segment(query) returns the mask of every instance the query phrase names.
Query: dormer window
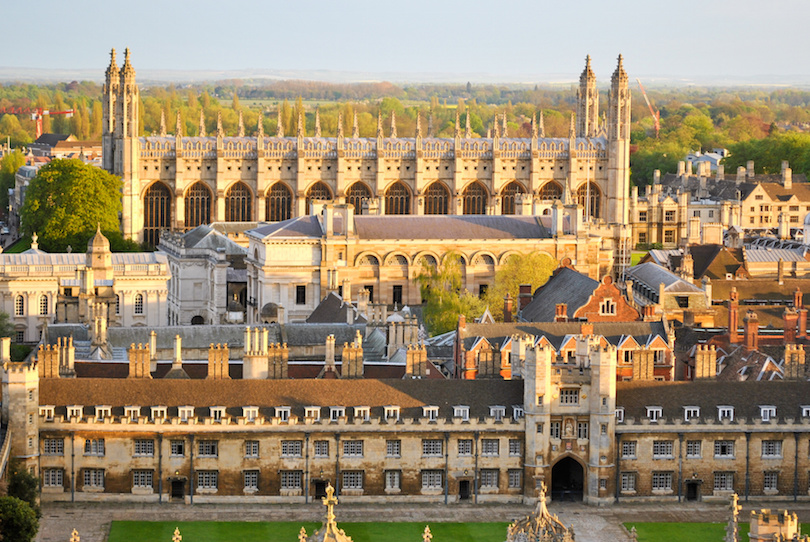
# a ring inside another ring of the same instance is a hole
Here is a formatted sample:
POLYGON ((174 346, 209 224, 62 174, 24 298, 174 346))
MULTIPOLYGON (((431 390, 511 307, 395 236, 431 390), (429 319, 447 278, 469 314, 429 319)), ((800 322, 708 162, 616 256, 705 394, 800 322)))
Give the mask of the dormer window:
POLYGON ((314 421, 320 421, 321 412, 321 408, 316 406, 305 407, 305 417, 314 421))
POLYGON ((734 406, 718 406, 718 420, 721 421, 725 420, 734 421, 734 406))
POLYGON ((225 415, 225 407, 218 406, 216 407, 210 407, 210 415, 214 422, 222 422, 225 415))
POLYGON ((68 406, 67 409, 68 418, 83 418, 83 406, 74 405, 72 406, 68 406))
POLYGON ((164 406, 156 406, 151 408, 151 417, 152 421, 161 421, 165 419, 167 415, 167 408, 164 406))
POLYGON ((490 406, 489 410, 490 416, 496 421, 502 421, 505 414, 505 406, 490 406))
POLYGON ((124 415, 129 421, 133 422, 137 422, 140 416, 140 407, 134 406, 128 406, 124 408, 124 415))
POLYGON ((804 418, 809 418, 810 416, 810 406, 801 405, 801 417, 804 418))
POLYGON ((39 416, 43 418, 46 421, 53 421, 54 417, 54 406, 41 406, 39 409, 39 416))
POLYGON ((524 418, 525 414, 525 411, 523 407, 519 405, 514 405, 512 406, 513 412, 513 419, 516 421, 524 418))
POLYGON ((771 419, 776 417, 777 410, 775 406, 760 406, 761 421, 765 422, 769 422, 771 419))
POLYGON ((662 413, 662 407, 650 407, 646 407, 647 416, 650 422, 656 423, 661 417, 662 413))
POLYGON ((330 421, 335 422, 339 421, 340 419, 345 417, 345 407, 330 407, 330 421))
POLYGON ((111 406, 96 406, 95 411, 95 416, 98 421, 103 421, 107 417, 111 416, 111 406))
POLYGON ((700 416, 700 408, 696 406, 684 406, 684 421, 687 422, 700 416))
POLYGON ((432 422, 437 421, 439 412, 439 406, 423 406, 423 417, 432 422))
POLYGON ((282 422, 288 422, 290 417, 291 407, 285 406, 275 407, 275 415, 278 420, 282 422))
POLYGON ((469 406, 463 405, 453 406, 454 412, 454 418, 458 418, 462 421, 469 421, 469 406))
POLYGON ((243 407, 243 415, 246 421, 251 422, 255 422, 258 417, 259 408, 254 406, 248 407, 243 407))
POLYGON ((360 420, 366 422, 370 420, 370 407, 364 406, 360 407, 354 407, 354 416, 355 420, 360 420))
POLYGON ((384 406, 384 417, 386 421, 390 420, 399 421, 400 413, 400 406, 384 406))
POLYGON ((183 406, 178 408, 178 414, 181 422, 187 422, 194 417, 194 407, 190 406, 183 406))
POLYGON ((618 407, 615 412, 616 422, 619 423, 623 423, 624 421, 625 411, 624 407, 618 407))

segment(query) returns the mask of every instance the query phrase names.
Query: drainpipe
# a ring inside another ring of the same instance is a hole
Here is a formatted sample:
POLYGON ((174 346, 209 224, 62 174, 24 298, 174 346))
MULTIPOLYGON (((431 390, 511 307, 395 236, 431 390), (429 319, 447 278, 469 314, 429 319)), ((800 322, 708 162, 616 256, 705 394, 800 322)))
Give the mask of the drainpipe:
POLYGON ((745 502, 748 502, 749 495, 750 477, 749 466, 750 468, 750 442, 751 432, 745 432, 746 444, 746 456, 745 479, 745 502))
POLYGON ((475 459, 474 468, 474 503, 477 504, 478 490, 478 474, 479 444, 478 440, 479 438, 479 432, 475 430, 474 435, 474 454, 475 452, 474 461, 475 459))
POLYGON ((75 488, 76 484, 75 469, 75 443, 74 432, 70 430, 71 450, 71 502, 75 502, 75 488))
POLYGON ((448 505, 449 489, 449 433, 445 431, 444 435, 445 439, 445 444, 444 448, 445 452, 444 482, 444 504, 448 505))
POLYGON ((794 478, 793 499, 795 503, 797 501, 798 493, 798 459, 799 451, 798 453, 799 443, 799 433, 794 431, 794 478))
POLYGON ((615 433, 616 446, 615 447, 615 455, 616 459, 615 462, 616 466, 615 473, 615 493, 614 502, 618 504, 621 491, 621 463, 620 465, 621 457, 621 436, 619 433, 615 433))
POLYGON ((305 504, 308 504, 309 486, 309 440, 310 436, 309 433, 305 433, 305 463, 304 484, 305 500, 305 504))
POLYGON ((683 447, 684 433, 678 433, 679 443, 679 449, 678 482, 678 502, 680 503, 682 500, 683 468, 683 447))
POLYGON ((340 433, 335 433, 336 445, 336 459, 335 482, 334 487, 335 491, 335 495, 338 496, 339 494, 339 483, 338 483, 340 471, 339 463, 340 451, 340 446, 339 448, 340 440, 340 433))
POLYGON ((194 478, 194 434, 190 434, 190 465, 189 490, 189 503, 193 505, 194 489, 194 484, 193 486, 194 478))
POLYGON ((158 433, 157 435, 158 445, 158 494, 159 498, 158 502, 162 503, 163 482, 162 473, 162 434, 158 433))

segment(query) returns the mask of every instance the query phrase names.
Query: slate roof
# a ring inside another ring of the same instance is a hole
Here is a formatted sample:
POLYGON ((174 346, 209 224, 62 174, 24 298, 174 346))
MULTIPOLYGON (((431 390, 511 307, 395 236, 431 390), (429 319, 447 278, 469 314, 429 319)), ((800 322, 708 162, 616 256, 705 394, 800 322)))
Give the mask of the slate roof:
POLYGON ((549 231, 542 223, 539 217, 508 215, 399 215, 365 216, 355 216, 355 226, 358 237, 365 239, 455 239, 464 240, 485 239, 489 240, 510 239, 538 239, 551 237, 549 231))
POLYGON ((683 419, 683 406, 701 406, 701 417, 711 417, 716 420, 718 415, 717 406, 735 406, 735 419, 739 422, 741 418, 760 419, 759 405, 776 406, 778 417, 800 418, 802 405, 810 404, 810 381, 722 381, 708 380, 706 381, 677 381, 671 382, 639 381, 617 382, 617 406, 625 408, 625 418, 646 419, 646 406, 663 406, 662 417, 683 419))
POLYGON ((243 255, 247 253, 247 249, 240 246, 229 239, 226 236, 207 225, 199 225, 181 236, 183 245, 187 248, 193 248, 208 249, 212 250, 223 249, 226 255, 243 255))
MULTIPOLYGON (((761 185, 770 198, 776 201, 787 201, 794 193, 801 201, 810 201, 810 185, 805 174, 793 172, 791 190, 786 190, 782 184, 781 174, 767 175, 755 175, 752 179, 748 179, 738 185, 736 181, 736 173, 726 175, 725 179, 719 181, 713 177, 706 178, 706 188, 710 198, 716 200, 738 200, 738 190, 740 199, 745 199, 756 187, 761 185)), ((673 192, 678 190, 689 191, 694 195, 700 190, 700 181, 698 176, 682 176, 672 173, 667 173, 661 177, 661 185, 673 192)))
POLYGON ((367 322, 366 317, 358 313, 357 309, 350 303, 345 303, 342 297, 331 291, 319 304, 313 311, 306 320, 307 323, 347 323, 349 320, 349 313, 351 313, 351 322, 363 323, 367 322))
POLYGON ((532 300, 520 313, 521 319, 528 322, 554 322, 557 303, 567 303, 567 315, 571 320, 576 310, 585 304, 598 286, 599 282, 568 267, 562 267, 555 271, 545 284, 536 290, 532 300))
MULTIPOLYGON (((530 323, 466 324, 466 329, 463 340, 465 348, 469 350, 481 337, 486 338, 491 344, 502 344, 513 335, 532 335, 538 338, 544 336, 549 340, 554 348, 558 350, 566 337, 580 334, 582 323, 576 322, 537 322, 530 323)), ((652 336, 659 336, 668 343, 667 331, 662 321, 655 322, 601 322, 593 323, 594 335, 604 336, 607 341, 614 345, 618 344, 622 338, 632 334, 638 343, 644 345, 652 336)))
MULTIPOLYGON (((0 253, 0 265, 59 265, 86 266, 86 255, 82 253, 49 253, 39 250, 30 249, 22 253, 0 253)), ((164 253, 150 252, 141 252, 137 253, 112 253, 112 265, 149 264, 167 264, 167 257, 164 253)))
POLYGON ((313 215, 306 215, 275 223, 265 224, 246 232, 246 235, 261 238, 291 238, 314 239, 321 239, 323 234, 318 217, 313 215))
POLYGON ((748 351, 742 346, 738 346, 729 353, 718 358, 718 364, 720 371, 718 375, 718 381, 742 381, 746 380, 759 381, 766 381, 784 378, 782 369, 778 364, 778 357, 774 358, 765 353, 758 350, 748 351))
POLYGON ((79 378, 75 379, 43 379, 40 383, 39 400, 42 405, 64 406, 77 404, 113 406, 113 414, 123 414, 123 406, 168 406, 170 415, 176 415, 178 406, 208 407, 213 406, 226 406, 231 415, 241 415, 242 406, 256 406, 265 408, 261 415, 272 415, 266 409, 278 406, 291 406, 293 415, 303 417, 306 406, 370 406, 372 417, 382 417, 384 406, 397 404, 401 409, 401 417, 422 417, 422 406, 438 406, 440 417, 452 417, 454 405, 469 405, 472 419, 489 416, 489 406, 502 405, 507 407, 523 404, 523 382, 500 380, 405 380, 401 379, 315 380, 172 380, 79 378))
POLYGON ((628 278, 646 285, 651 289, 657 292, 660 284, 664 283, 666 292, 671 293, 698 293, 703 291, 701 289, 688 282, 661 266, 651 262, 647 262, 630 268, 627 272, 628 278))
POLYGON ((802 262, 807 261, 806 250, 802 249, 766 248, 752 248, 745 250, 745 257, 750 262, 778 262, 780 259, 786 262, 802 262))

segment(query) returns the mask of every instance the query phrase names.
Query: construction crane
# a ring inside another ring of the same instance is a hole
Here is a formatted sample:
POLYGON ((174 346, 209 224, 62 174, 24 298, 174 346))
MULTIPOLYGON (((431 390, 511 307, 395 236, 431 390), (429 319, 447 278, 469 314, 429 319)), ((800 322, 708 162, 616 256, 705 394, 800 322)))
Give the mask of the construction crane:
POLYGON ((644 88, 640 80, 637 77, 637 82, 639 86, 644 99, 649 109, 654 122, 655 138, 657 139, 659 138, 660 124, 660 111, 653 108, 644 88))
POLYGON ((40 108, 7 107, 9 108, 0 108, 0 114, 30 114, 32 120, 36 120, 36 136, 37 140, 43 133, 43 115, 65 115, 69 118, 73 116, 75 110, 71 109, 63 111, 51 111, 47 109, 40 108))

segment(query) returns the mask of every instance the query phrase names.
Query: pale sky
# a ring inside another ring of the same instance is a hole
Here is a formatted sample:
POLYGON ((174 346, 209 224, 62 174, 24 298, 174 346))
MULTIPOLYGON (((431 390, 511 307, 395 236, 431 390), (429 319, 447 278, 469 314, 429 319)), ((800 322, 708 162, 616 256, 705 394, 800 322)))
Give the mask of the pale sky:
POLYGON ((630 76, 739 77, 807 78, 810 64, 810 2, 806 0, 399 0, 235 0, 137 0, 125 2, 114 0, 39 0, 35 3, 20 0, 3 3, 0 37, 0 68, 91 69, 102 73, 109 61, 109 49, 130 47, 135 70, 323 70, 371 73, 489 74, 512 80, 535 80, 538 75, 580 73, 586 53, 591 55, 596 76, 605 82, 614 67, 618 53, 622 53, 630 76))

